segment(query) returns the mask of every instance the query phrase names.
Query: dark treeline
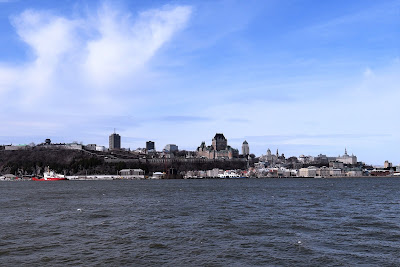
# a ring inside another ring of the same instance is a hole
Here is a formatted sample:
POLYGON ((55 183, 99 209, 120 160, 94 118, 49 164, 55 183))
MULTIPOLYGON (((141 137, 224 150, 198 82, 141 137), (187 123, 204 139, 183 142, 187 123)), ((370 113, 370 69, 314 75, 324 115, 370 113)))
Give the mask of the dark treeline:
POLYGON ((31 175, 41 175, 47 166, 59 174, 74 175, 117 174, 120 169, 143 169, 147 175, 156 172, 164 172, 173 174, 169 177, 180 177, 176 175, 183 171, 194 170, 207 170, 215 168, 226 169, 245 169, 248 163, 241 161, 217 161, 195 162, 180 162, 154 163, 124 162, 108 163, 98 156, 89 154, 83 151, 62 149, 56 150, 40 149, 9 151, 0 151, 0 174, 31 175))

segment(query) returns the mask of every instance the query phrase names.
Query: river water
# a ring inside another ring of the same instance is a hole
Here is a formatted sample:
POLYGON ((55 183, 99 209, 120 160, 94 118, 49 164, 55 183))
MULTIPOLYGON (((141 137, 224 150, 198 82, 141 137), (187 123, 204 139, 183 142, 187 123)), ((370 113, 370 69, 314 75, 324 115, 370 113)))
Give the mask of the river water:
POLYGON ((400 266, 400 178, 355 178, 351 179, 243 179, 221 180, 156 180, 110 181, 6 182, 0 182, 0 266, 7 266, 159 266, 312 266, 400 266))

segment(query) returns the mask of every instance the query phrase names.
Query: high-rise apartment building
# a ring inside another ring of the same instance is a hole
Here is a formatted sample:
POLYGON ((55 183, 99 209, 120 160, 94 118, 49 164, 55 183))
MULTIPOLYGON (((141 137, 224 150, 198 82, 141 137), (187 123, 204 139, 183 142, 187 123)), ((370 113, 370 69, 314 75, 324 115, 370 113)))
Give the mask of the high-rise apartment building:
POLYGON ((146 144, 146 149, 147 151, 154 150, 155 150, 155 142, 151 141, 147 141, 146 144))
POLYGON ((109 136, 109 149, 112 150, 121 149, 121 138, 119 134, 116 134, 115 132, 109 136))

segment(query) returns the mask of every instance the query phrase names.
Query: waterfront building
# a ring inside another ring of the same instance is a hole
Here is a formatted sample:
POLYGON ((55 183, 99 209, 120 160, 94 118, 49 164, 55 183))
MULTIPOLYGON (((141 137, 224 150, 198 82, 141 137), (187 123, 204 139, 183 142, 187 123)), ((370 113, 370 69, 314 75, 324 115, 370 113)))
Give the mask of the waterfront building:
POLYGON ((347 174, 348 177, 359 177, 363 176, 363 175, 361 170, 350 170, 352 171, 348 171, 347 174))
POLYGON ((298 174, 299 177, 308 177, 308 168, 300 168, 298 174))
POLYGON ((131 179, 144 179, 145 177, 144 178, 145 173, 144 170, 140 169, 123 169, 119 171, 121 176, 124 178, 131 179))
POLYGON ((289 177, 293 176, 291 170, 283 167, 280 167, 278 170, 278 177, 289 177))
POLYGON ((151 151, 155 150, 155 142, 151 141, 147 141, 146 144, 146 149, 147 151, 151 151))
POLYGON ((317 169, 316 174, 317 176, 322 177, 329 177, 330 175, 330 169, 327 167, 326 166, 322 166, 322 167, 317 169))
POLYGON ((242 145, 242 155, 244 156, 248 156, 250 154, 249 151, 249 145, 247 141, 245 140, 242 145))
POLYGON ((109 149, 112 150, 121 149, 121 138, 119 134, 116 134, 115 132, 109 136, 109 149))
POLYGON ((211 170, 208 170, 206 171, 207 177, 211 177, 214 178, 219 177, 219 175, 224 173, 224 170, 216 168, 215 168, 211 170))
POLYGON ((317 168, 313 166, 311 166, 307 168, 303 168, 299 169, 299 177, 315 177, 317 174, 317 168))
POLYGON ((331 168, 330 166, 329 170, 330 168, 330 176, 333 177, 342 177, 343 175, 342 173, 342 169, 335 168, 331 168))

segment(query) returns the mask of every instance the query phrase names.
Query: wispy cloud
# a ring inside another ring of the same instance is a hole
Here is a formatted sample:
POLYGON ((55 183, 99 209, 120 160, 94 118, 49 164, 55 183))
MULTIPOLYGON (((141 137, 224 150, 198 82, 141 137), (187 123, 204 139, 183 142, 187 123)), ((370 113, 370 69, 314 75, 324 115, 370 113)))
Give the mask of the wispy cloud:
MULTIPOLYGON (((191 14, 191 6, 165 6, 161 8, 144 11, 137 16, 118 9, 106 2, 94 13, 90 13, 77 18, 70 18, 53 14, 47 11, 27 10, 13 18, 12 22, 21 40, 29 47, 32 54, 32 59, 19 66, 8 66, 0 63, 0 94, 15 101, 12 105, 19 104, 30 109, 35 105, 37 109, 46 112, 53 110, 57 107, 64 106, 63 111, 68 113, 68 106, 73 106, 72 110, 79 106, 83 110, 100 109, 100 104, 106 104, 112 109, 121 110, 125 105, 116 104, 115 100, 128 103, 126 97, 115 97, 119 92, 129 90, 137 90, 133 87, 140 79, 140 73, 146 70, 146 65, 161 47, 171 40, 173 36, 185 26, 191 14), (47 103, 44 105, 36 105, 39 103, 47 103)), ((11 107, 6 104, 6 109, 11 107)))
POLYGON ((398 15, 398 8, 400 7, 400 3, 397 1, 388 1, 384 2, 375 2, 373 5, 357 11, 351 12, 347 14, 342 14, 338 16, 327 21, 323 21, 319 23, 312 25, 301 30, 301 32, 306 33, 318 34, 320 36, 331 38, 336 35, 347 34, 353 30, 357 27, 361 26, 365 27, 365 24, 371 23, 371 26, 374 26, 376 20, 379 20, 381 24, 386 21, 390 21, 398 15))

